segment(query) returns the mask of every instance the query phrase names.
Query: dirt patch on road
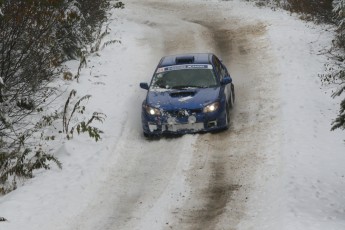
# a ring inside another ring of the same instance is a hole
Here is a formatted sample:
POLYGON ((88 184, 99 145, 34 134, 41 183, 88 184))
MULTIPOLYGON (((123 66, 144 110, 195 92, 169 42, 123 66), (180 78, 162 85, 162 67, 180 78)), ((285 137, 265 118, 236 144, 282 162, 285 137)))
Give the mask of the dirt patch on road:
POLYGON ((234 229, 245 215, 247 202, 249 201, 253 181, 252 180, 258 166, 263 159, 258 153, 261 150, 255 140, 243 137, 249 134, 245 131, 240 133, 231 130, 221 133, 200 135, 197 142, 191 170, 189 172, 189 182, 191 186, 188 199, 182 210, 177 210, 176 219, 179 220, 174 229, 222 229, 222 226, 228 226, 227 229, 234 229), (255 151, 255 145, 258 151, 255 151), (242 147, 247 146, 251 148, 242 147))
MULTIPOLYGON (((241 186, 230 182, 227 173, 227 160, 222 156, 216 155, 214 156, 210 156, 204 168, 200 168, 198 162, 192 170, 191 180, 190 182, 192 186, 189 199, 184 209, 178 212, 177 216, 180 221, 179 222, 176 229, 214 229, 218 221, 226 211, 231 200, 233 193, 239 190, 241 186)), ((195 153, 201 158, 205 157, 205 154, 209 154, 209 152, 201 152, 199 151, 195 153)), ((208 143, 203 147, 207 147, 208 143)))
POLYGON ((259 37, 265 34, 266 30, 266 25, 261 22, 255 24, 242 26, 244 25, 240 23, 240 20, 232 19, 230 28, 228 23, 211 21, 192 20, 189 22, 195 23, 204 27, 208 29, 203 33, 203 37, 210 38, 210 40, 214 42, 213 46, 215 47, 216 54, 223 58, 226 63, 230 62, 229 58, 231 55, 234 59, 238 56, 234 54, 238 51, 241 55, 250 54, 250 48, 247 39, 255 39, 255 37, 259 37), (233 50, 237 48, 238 50, 233 50))

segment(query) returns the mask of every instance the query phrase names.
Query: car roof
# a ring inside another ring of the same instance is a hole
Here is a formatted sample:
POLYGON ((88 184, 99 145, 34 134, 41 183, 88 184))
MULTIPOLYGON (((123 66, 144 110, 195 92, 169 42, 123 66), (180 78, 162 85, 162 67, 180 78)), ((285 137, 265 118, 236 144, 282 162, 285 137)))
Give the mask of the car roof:
POLYGON ((158 63, 158 68, 161 67, 177 65, 186 64, 211 64, 212 62, 212 56, 215 54, 209 53, 187 53, 185 54, 181 54, 173 55, 162 57, 159 64, 158 63))

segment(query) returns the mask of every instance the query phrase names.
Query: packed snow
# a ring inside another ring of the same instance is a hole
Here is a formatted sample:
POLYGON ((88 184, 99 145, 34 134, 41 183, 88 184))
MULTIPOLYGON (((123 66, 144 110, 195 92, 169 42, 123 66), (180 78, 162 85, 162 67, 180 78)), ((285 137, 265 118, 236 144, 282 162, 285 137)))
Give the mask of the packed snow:
MULTIPOLYGON (((79 97, 88 94, 92 95, 86 107, 89 114, 95 111, 107 114, 106 122, 96 125, 104 131, 101 141, 95 142, 85 135, 76 136, 71 140, 62 137, 51 143, 51 149, 64 166, 62 170, 55 167, 48 171, 38 171, 34 178, 23 182, 15 191, 0 197, 0 216, 7 220, 0 222, 0 230, 75 229, 187 229, 340 230, 345 229, 345 136, 342 130, 330 131, 332 119, 337 116, 339 101, 331 98, 332 87, 322 85, 318 75, 325 72, 325 65, 329 60, 325 51, 330 48, 334 34, 331 26, 302 21, 295 15, 281 10, 257 7, 245 1, 189 0, 145 1, 129 0, 123 10, 113 10, 108 40, 120 39, 121 43, 112 44, 89 57, 87 66, 82 71, 78 81, 57 81, 57 85, 67 92, 75 88, 79 97), (224 133, 187 135, 175 138, 164 137, 159 140, 146 140, 142 134, 140 114, 142 101, 146 92, 139 88, 139 82, 148 82, 161 56, 184 52, 213 52, 222 57, 229 69, 235 85, 236 99, 230 129, 224 133), (232 38, 233 45, 226 43, 212 30, 232 38), (216 31, 212 25, 213 18, 223 22, 216 31), (201 191, 213 191, 207 202, 201 191), (205 207, 212 209, 212 213, 205 213, 205 207), (227 186, 212 185, 214 181, 227 186)), ((78 62, 72 61, 65 63, 73 73, 77 72, 78 62)), ((66 98, 60 98, 62 107, 66 98)))

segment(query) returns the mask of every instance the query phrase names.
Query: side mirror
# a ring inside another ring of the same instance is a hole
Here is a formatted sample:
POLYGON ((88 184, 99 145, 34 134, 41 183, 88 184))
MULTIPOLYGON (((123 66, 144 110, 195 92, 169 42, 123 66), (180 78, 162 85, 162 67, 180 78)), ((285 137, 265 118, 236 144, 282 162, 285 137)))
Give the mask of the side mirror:
POLYGON ((221 81, 221 85, 226 85, 232 83, 232 79, 229 77, 231 76, 228 76, 224 77, 221 81))
POLYGON ((144 82, 140 83, 140 87, 143 89, 148 90, 149 88, 148 83, 142 83, 144 82))

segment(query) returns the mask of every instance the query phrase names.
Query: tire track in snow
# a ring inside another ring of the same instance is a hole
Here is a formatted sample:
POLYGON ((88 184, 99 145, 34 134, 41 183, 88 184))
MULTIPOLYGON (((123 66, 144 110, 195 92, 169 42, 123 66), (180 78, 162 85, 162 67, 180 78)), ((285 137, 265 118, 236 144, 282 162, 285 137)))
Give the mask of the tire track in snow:
POLYGON ((220 141, 212 134, 206 134, 199 137, 197 148, 193 157, 204 155, 207 159, 201 168, 198 161, 192 161, 193 166, 189 173, 188 177, 191 188, 188 199, 181 211, 177 213, 176 218, 179 221, 173 225, 172 229, 215 229, 219 219, 226 212, 227 206, 233 202, 232 197, 235 192, 239 190, 241 186, 227 174, 229 164, 226 162, 232 159, 222 154, 223 149, 219 147, 220 141), (204 141, 200 141, 201 137, 204 141))

